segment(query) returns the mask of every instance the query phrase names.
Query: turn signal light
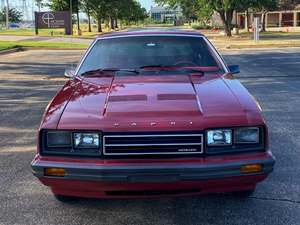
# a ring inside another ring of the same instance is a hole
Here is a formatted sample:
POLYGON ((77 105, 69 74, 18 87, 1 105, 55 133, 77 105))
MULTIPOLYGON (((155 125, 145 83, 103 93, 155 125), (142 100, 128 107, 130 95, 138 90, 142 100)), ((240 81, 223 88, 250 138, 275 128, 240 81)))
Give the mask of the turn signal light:
POLYGON ((59 168, 45 168, 44 171, 44 175, 47 176, 56 176, 61 177, 65 176, 65 169, 59 168))
POLYGON ((261 172, 262 170, 262 165, 260 164, 248 164, 250 165, 245 165, 241 167, 241 172, 244 173, 254 173, 261 172))

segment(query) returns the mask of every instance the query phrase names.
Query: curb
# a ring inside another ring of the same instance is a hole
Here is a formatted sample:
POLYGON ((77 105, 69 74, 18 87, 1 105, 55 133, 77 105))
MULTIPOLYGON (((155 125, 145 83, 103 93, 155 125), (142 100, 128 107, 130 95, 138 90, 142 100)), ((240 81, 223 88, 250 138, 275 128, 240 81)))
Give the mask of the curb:
POLYGON ((18 52, 23 51, 25 50, 21 47, 16 47, 11 49, 5 50, 0 51, 0 55, 2 55, 18 52))
POLYGON ((13 53, 24 51, 35 50, 86 50, 83 48, 63 48, 47 47, 16 47, 14 48, 0 51, 0 55, 10 54, 13 53))
POLYGON ((252 47, 248 48, 250 47, 236 48, 216 48, 220 51, 241 51, 245 50, 243 51, 250 50, 248 51, 254 50, 252 51, 256 50, 258 51, 261 50, 281 50, 286 48, 293 49, 300 49, 300 46, 279 46, 269 47, 265 47, 261 46, 263 47, 252 47))
POLYGON ((86 48, 65 48, 49 47, 21 47, 22 51, 37 50, 86 50, 86 48))

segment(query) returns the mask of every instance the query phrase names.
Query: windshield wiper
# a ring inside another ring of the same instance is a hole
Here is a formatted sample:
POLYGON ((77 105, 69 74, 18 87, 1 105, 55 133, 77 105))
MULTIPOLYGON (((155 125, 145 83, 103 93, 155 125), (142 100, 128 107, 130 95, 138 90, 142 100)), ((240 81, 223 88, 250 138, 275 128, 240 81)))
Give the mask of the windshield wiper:
POLYGON ((158 65, 149 65, 141 66, 140 69, 155 68, 160 68, 171 67, 169 66, 165 66, 161 64, 156 64, 158 65))
POLYGON ((117 72, 121 71, 128 72, 132 73, 139 74, 139 71, 135 69, 127 69, 111 68, 100 68, 98 69, 87 71, 81 74, 81 76, 87 76, 96 75, 100 73, 101 74, 105 73, 106 72, 117 72))
POLYGON ((204 74, 205 72, 198 68, 191 68, 180 66, 172 65, 168 65, 158 64, 156 65, 151 65, 141 66, 140 69, 145 69, 150 68, 148 69, 154 68, 158 68, 159 71, 162 71, 167 70, 171 68, 173 68, 177 71, 182 71, 186 72, 199 73, 204 74))

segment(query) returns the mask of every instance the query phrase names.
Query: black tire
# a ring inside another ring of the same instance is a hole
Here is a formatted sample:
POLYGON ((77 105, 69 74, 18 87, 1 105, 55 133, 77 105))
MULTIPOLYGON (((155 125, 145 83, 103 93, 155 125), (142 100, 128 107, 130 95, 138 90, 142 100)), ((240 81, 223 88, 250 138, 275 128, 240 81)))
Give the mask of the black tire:
POLYGON ((240 198, 247 198, 251 196, 252 196, 255 191, 255 189, 250 189, 252 190, 248 190, 231 193, 233 194, 233 196, 240 198))
POLYGON ((56 199, 57 200, 64 203, 69 203, 78 201, 79 199, 78 197, 70 196, 58 195, 54 195, 54 196, 56 199))

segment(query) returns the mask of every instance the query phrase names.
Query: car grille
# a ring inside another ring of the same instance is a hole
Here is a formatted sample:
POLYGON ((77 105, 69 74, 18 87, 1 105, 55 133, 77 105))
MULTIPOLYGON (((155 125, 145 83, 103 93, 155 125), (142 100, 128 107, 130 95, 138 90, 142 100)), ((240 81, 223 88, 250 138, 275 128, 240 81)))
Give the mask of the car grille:
POLYGON ((148 155, 171 154, 199 154, 203 153, 203 134, 196 134, 161 134, 139 135, 103 135, 103 155, 148 155))

